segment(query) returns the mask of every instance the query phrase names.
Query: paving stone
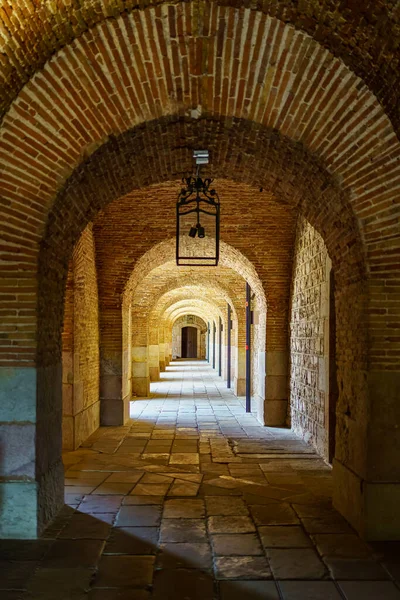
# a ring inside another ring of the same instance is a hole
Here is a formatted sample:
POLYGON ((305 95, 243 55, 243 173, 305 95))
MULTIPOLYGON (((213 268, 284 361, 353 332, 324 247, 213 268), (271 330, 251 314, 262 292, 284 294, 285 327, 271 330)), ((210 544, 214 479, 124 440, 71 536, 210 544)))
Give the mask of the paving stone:
POLYGON ((40 560, 46 553, 54 542, 51 540, 42 539, 34 540, 20 540, 2 539, 0 542, 0 554, 1 560, 12 560, 21 561, 40 560))
POLYGON ((101 558, 97 575, 94 583, 94 587, 116 587, 143 588, 152 583, 153 572, 154 557, 150 556, 123 556, 125 555, 116 556, 106 555, 101 558))
POLYGON ((395 586, 392 582, 386 581, 380 581, 376 582, 372 581, 356 581, 352 582, 339 582, 339 587, 344 593, 347 600, 400 600, 400 589, 395 586))
POLYGON ((142 555, 151 555, 156 553, 159 536, 159 527, 121 527, 119 528, 113 528, 109 538, 105 545, 104 554, 119 554, 142 555))
POLYGON ((326 533, 344 533, 353 534, 353 530, 345 520, 338 516, 334 518, 331 517, 327 518, 302 518, 301 521, 303 526, 307 532, 311 534, 326 533))
POLYGON ((118 589, 116 588, 112 589, 93 589, 88 595, 88 600, 150 600, 151 596, 150 592, 146 590, 118 589))
POLYGON ((250 512, 257 525, 282 525, 299 524, 300 522, 298 518, 290 506, 282 503, 283 504, 270 504, 266 506, 262 505, 254 505, 250 506, 250 512))
POLYGON ((241 578, 248 579, 266 579, 271 578, 271 571, 265 557, 243 556, 238 557, 227 556, 223 557, 217 557, 215 560, 216 575, 218 579, 237 579, 241 578))
POLYGON ((123 496, 121 495, 101 496, 103 495, 92 495, 84 497, 82 502, 79 507, 79 512, 92 513, 116 513, 118 510, 122 502, 123 496))
POLYGON ((123 505, 161 505, 164 500, 164 496, 160 496, 142 495, 144 496, 129 495, 123 499, 123 505))
POLYGON ((182 568, 191 569, 189 568, 204 569, 208 570, 212 568, 212 558, 210 546, 205 543, 166 543, 160 545, 160 552, 157 565, 160 568, 171 568, 173 569, 182 568))
POLYGON ((83 600, 87 597, 86 592, 89 588, 90 582, 93 576, 93 570, 81 568, 64 568, 42 568, 38 569, 30 581, 27 588, 27 593, 23 596, 23 600, 83 600))
POLYGON ((198 484, 175 480, 173 484, 168 493, 168 496, 178 496, 182 497, 183 496, 192 497, 197 496, 199 489, 199 484, 198 484))
POLYGON ((179 499, 169 499, 164 503, 163 517, 168 519, 179 518, 200 519, 205 517, 204 501, 200 499, 181 500, 179 499))
POLYGON ((197 453, 174 453, 176 454, 171 454, 169 462, 169 464, 183 464, 194 465, 199 464, 199 454, 197 453))
POLYGON ((371 556, 371 550, 358 536, 345 534, 317 534, 312 536, 313 539, 321 556, 325 556, 350 558, 366 558, 371 556))
POLYGON ((187 569, 167 569, 155 572, 152 600, 214 600, 214 589, 213 578, 209 574, 198 571, 187 569))
POLYGON ((304 532, 300 526, 264 526, 259 528, 259 532, 263 546, 267 548, 303 548, 312 546, 311 540, 304 532))
POLYGON ((112 482, 106 481, 98 486, 95 491, 96 494, 105 495, 124 495, 129 493, 135 484, 131 482, 124 483, 116 482, 112 482))
POLYGON ((330 571, 333 578, 337 580, 385 580, 390 578, 386 570, 380 564, 373 560, 368 559, 340 558, 327 556, 323 558, 330 571))
POLYGON ((323 579, 327 574, 326 568, 319 558, 316 552, 311 549, 268 549, 267 554, 273 574, 276 579, 323 579))
POLYGON ((145 506, 140 506, 134 505, 132 506, 122 506, 118 513, 115 524, 116 527, 129 527, 152 526, 156 526, 160 524, 161 520, 161 505, 145 506))
POLYGON ((171 482, 166 484, 144 484, 140 483, 135 486, 132 491, 132 495, 144 495, 159 496, 163 496, 167 494, 169 487, 171 482))
MULTIPOLYGON (((20 590, 25 589, 27 583, 40 564, 38 561, 10 561, 0 560, 0 572, 1 576, 0 581, 0 590, 11 590, 15 589, 20 590)), ((1 592, 0 596, 2 596, 1 592)))
POLYGON ((208 526, 210 533, 248 533, 255 532, 256 529, 252 521, 249 517, 239 516, 231 516, 227 517, 223 516, 212 516, 208 518, 208 526))
POLYGON ((342 596, 337 589, 334 583, 326 581, 283 581, 278 583, 284 600, 342 600, 342 596))
POLYGON ((205 498, 207 513, 208 516, 227 516, 231 515, 236 516, 248 516, 249 512, 242 499, 235 497, 207 496, 205 498))
POLYGON ((52 546, 51 551, 47 554, 42 563, 43 568, 50 568, 61 569, 76 568, 80 567, 85 568, 95 567, 99 561, 104 545, 104 541, 100 539, 80 539, 76 540, 62 539, 58 539, 52 546))
POLYGON ((257 535, 250 533, 244 534, 222 534, 212 535, 211 538, 213 549, 215 554, 223 556, 239 555, 244 556, 263 555, 263 551, 261 547, 257 535))
MULTIPOLYGON (((71 518, 71 519, 65 528, 61 531, 60 538, 69 539, 97 539, 104 540, 108 537, 110 530, 110 524, 99 518, 95 515, 90 514, 76 513, 71 518)), ((106 515, 110 518, 110 513, 106 515)))
POLYGON ((171 478, 159 474, 145 473, 142 478, 141 481, 142 484, 168 484, 168 486, 171 482, 171 478))
POLYGON ((204 522, 199 519, 164 519, 163 517, 161 527, 161 537, 160 539, 162 543, 169 542, 207 542, 206 530, 204 522))
POLYGON ((221 600, 279 600, 279 594, 275 583, 271 581, 220 581, 220 596, 221 600))

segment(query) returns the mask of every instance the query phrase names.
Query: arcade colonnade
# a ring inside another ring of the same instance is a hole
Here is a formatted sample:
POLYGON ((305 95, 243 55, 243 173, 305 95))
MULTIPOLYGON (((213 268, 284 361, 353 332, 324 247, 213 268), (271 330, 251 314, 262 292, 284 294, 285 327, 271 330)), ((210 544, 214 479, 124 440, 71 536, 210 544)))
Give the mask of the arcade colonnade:
POLYGON ((63 505, 62 424, 77 445, 99 424, 121 426, 127 420, 131 392, 144 389, 165 360, 166 333, 177 318, 187 315, 223 317, 229 300, 237 322, 235 373, 240 388, 241 373, 243 290, 237 277, 249 283, 260 309, 254 321, 253 392, 259 396, 257 412, 266 423, 288 415, 293 427, 333 461, 334 505, 366 539, 400 538, 399 363, 399 187, 400 183, 398 22, 394 5, 383 0, 360 8, 356 3, 292 2, 184 2, 136 5, 110 0, 100 3, 44 3, 40 10, 17 1, 2 12, 0 171, 1 211, 0 366, 1 372, 0 419, 4 447, 0 487, 3 509, 1 537, 36 537, 63 505), (182 175, 193 173, 193 149, 208 148, 212 160, 204 174, 214 177, 224 204, 220 232, 228 254, 218 277, 174 271, 169 246, 174 235, 176 197, 182 175))

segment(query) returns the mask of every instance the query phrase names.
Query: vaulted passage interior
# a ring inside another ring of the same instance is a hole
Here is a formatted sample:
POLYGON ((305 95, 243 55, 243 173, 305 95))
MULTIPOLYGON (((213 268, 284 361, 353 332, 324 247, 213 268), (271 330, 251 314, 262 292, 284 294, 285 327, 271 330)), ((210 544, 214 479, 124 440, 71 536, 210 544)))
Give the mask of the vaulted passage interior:
MULTIPOLYGON (((266 474, 279 440, 285 454, 291 443, 321 467, 321 472, 300 476, 288 457, 272 464, 287 484, 314 502, 316 476, 330 518, 327 530, 319 505, 315 532, 303 520, 314 516, 291 506, 293 522, 274 525, 299 527, 306 536, 352 535, 350 526, 366 541, 400 541, 400 232, 399 55, 398 8, 385 0, 370 3, 330 2, 224 2, 118 3, 114 1, 69 3, 6 2, 0 9, 1 34, 0 69, 0 232, 0 328, 1 538, 37 539, 61 536, 82 519, 83 508, 103 501, 97 486, 114 484, 124 492, 106 494, 114 516, 103 520, 118 529, 134 485, 156 485, 172 471, 174 448, 196 446, 196 463, 183 463, 189 486, 199 486, 193 497, 209 512, 207 496, 237 495, 226 491, 207 494, 208 479, 218 475, 217 490, 237 490, 238 480, 256 477, 255 483, 240 483, 240 494, 252 494, 246 486, 261 486, 257 500, 243 498, 254 527, 261 526, 251 505, 269 506, 278 482, 266 474), (213 178, 221 200, 221 257, 217 267, 177 266, 175 254, 176 201, 182 177, 192 174, 194 149, 209 149, 210 161, 202 175, 213 178), (65 510, 63 449, 67 470, 75 459, 83 464, 83 492, 73 491, 65 510), (118 460, 147 479, 118 481, 118 460), (176 392, 185 388, 187 372, 193 379, 194 400, 178 400, 176 392), (204 404, 197 399, 196 360, 201 362, 204 404), (106 479, 103 468, 85 468, 106 456, 113 456, 106 479), (175 432, 156 443, 164 418, 175 432), (209 389, 224 398, 221 410, 209 389), (194 359, 186 372, 184 359, 194 359)), ((353 569, 348 575, 324 561, 324 544, 313 538, 312 549, 335 579, 358 579, 353 569)), ((213 541, 215 576, 225 578, 234 563, 220 559, 213 541)), ((276 566, 267 545, 257 573, 270 568, 277 581, 276 566)), ((318 589, 351 599, 352 589, 331 583, 318 589)), ((178 477, 171 477, 174 502, 187 498, 178 477)), ((271 584, 271 597, 295 598, 289 589, 271 584)), ((388 581, 378 596, 388 598, 399 591, 388 581)), ((381 576, 367 557, 365 570, 377 581, 381 576)), ((89 600, 114 598, 111 592, 92 592, 89 600)), ((132 493, 140 506, 149 507, 147 494, 132 493)), ((216 594, 234 594, 227 583, 213 588, 216 594)), ((167 492, 156 506, 173 501, 167 492)), ((36 577, 48 577, 44 562, 36 577)))

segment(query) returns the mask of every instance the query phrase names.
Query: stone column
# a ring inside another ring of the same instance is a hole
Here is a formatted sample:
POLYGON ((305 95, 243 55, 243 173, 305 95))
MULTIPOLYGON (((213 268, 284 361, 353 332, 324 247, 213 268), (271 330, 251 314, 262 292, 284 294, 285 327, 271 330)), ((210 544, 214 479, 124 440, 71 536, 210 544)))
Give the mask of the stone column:
POLYGON ((237 310, 237 324, 235 365, 233 381, 233 385, 234 393, 238 396, 246 396, 246 319, 245 308, 237 310))
POLYGON ((159 331, 159 366, 160 372, 164 372, 166 368, 165 351, 165 343, 164 336, 165 338, 164 328, 160 326, 159 331))
POLYGON ((131 370, 132 376, 132 394, 141 397, 148 397, 150 393, 149 357, 148 337, 147 328, 147 315, 142 315, 137 312, 133 312, 132 317, 132 348, 131 352, 132 360, 131 370))
POLYGON ((158 330, 158 327, 150 323, 149 332, 149 373, 150 381, 157 381, 160 379, 159 358, 158 330))
POLYGON ((100 310, 100 379, 101 425, 106 426, 116 426, 123 425, 129 418, 129 397, 123 397, 123 385, 122 381, 123 363, 122 322, 122 312, 121 307, 115 308, 106 308, 102 307, 100 310))

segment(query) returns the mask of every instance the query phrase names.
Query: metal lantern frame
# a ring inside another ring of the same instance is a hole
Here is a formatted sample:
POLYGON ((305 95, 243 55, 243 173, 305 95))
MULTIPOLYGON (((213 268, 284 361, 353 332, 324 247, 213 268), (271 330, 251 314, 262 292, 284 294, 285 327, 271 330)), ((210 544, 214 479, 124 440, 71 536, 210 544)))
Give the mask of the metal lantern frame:
POLYGON ((192 176, 182 179, 183 186, 179 194, 176 209, 176 264, 179 266, 217 266, 219 259, 220 223, 220 203, 217 191, 211 187, 214 179, 210 178, 201 179, 200 174, 200 165, 208 163, 208 151, 194 151, 194 157, 196 158, 197 168, 196 176, 192 176), (193 238, 197 235, 200 239, 205 237, 206 233, 201 225, 201 213, 215 218, 215 252, 213 256, 186 256, 180 254, 180 239, 181 229, 180 218, 192 214, 196 215, 196 225, 190 228, 189 236, 193 238))

